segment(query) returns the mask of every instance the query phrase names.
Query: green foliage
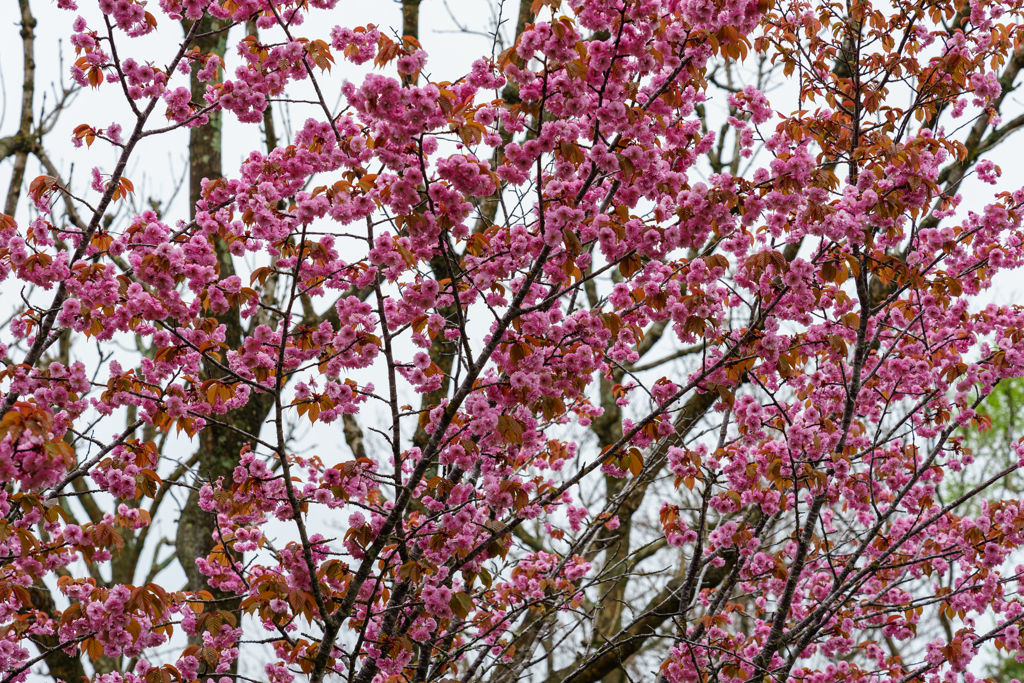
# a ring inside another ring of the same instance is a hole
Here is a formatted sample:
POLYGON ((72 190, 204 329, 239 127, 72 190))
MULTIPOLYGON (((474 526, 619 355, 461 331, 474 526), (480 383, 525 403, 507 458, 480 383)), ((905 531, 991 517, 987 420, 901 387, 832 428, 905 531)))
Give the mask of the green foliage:
POLYGON ((1015 680, 1019 681, 1024 680, 1024 663, 1019 662, 1013 657, 1007 657, 992 665, 989 669, 988 675, 998 683, 1009 683, 1015 680))
MULTIPOLYGON (((1012 445, 1024 435, 1024 379, 1015 378, 1000 382, 979 407, 978 412, 991 418, 991 426, 983 431, 969 425, 961 430, 962 444, 965 450, 969 449, 974 461, 958 473, 948 471, 942 489, 943 499, 947 502, 955 499, 1016 462, 1018 458, 1012 445)), ((982 499, 991 500, 1019 496, 1024 487, 1019 470, 1015 471, 1000 480, 995 486, 973 502, 972 507, 958 510, 959 515, 969 514, 982 499)))

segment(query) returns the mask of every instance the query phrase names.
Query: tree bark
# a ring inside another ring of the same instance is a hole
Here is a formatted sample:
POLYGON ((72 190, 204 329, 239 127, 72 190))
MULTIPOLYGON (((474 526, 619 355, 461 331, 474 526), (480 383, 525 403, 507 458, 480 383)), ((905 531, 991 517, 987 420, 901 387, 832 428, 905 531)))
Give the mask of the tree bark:
MULTIPOLYGON (((192 490, 178 520, 176 539, 176 554, 187 578, 187 588, 192 591, 211 590, 206 578, 198 569, 195 560, 207 557, 214 547, 213 533, 216 527, 216 517, 198 507, 199 497, 197 490, 192 490)), ((189 217, 195 217, 195 205, 202 197, 203 179, 214 180, 222 177, 222 114, 218 111, 209 112, 210 124, 190 129, 189 154, 189 217)), ((215 481, 220 477, 230 478, 245 440, 238 432, 218 426, 212 426, 201 433, 198 473, 203 479, 215 481)), ((226 23, 206 14, 200 21, 195 44, 203 54, 225 55, 227 38, 226 23)), ((236 423, 241 430, 255 423, 258 429, 266 415, 265 409, 260 415, 260 402, 257 397, 247 407, 220 417, 222 422, 236 423)), ((242 330, 237 311, 230 311, 217 319, 227 327, 227 343, 236 347, 241 342, 242 330)), ((234 273, 232 258, 225 244, 218 240, 216 249, 221 276, 234 273)), ((192 101, 202 104, 206 87, 193 71, 191 79, 192 101)), ((192 27, 186 19, 183 23, 186 32, 192 27)), ((207 364, 206 375, 216 376, 207 364)))
POLYGON ((24 178, 29 151, 32 141, 32 129, 34 106, 35 74, 34 47, 36 20, 32 14, 28 0, 19 0, 19 8, 21 16, 21 26, 20 33, 23 43, 23 74, 22 101, 18 131, 5 146, 0 140, 0 147, 5 147, 3 158, 12 152, 15 156, 11 179, 3 213, 13 216, 16 210, 24 178))

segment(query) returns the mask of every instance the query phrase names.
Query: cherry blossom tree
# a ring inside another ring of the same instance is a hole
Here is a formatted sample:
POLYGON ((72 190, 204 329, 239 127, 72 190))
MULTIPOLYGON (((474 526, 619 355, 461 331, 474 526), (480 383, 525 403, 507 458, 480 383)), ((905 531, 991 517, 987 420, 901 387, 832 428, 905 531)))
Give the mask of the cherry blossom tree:
POLYGON ((1010 97, 1024 60, 1021 1, 541 0, 496 4, 490 46, 458 74, 434 75, 418 35, 420 1, 402 0, 402 31, 344 26, 338 0, 99 1, 94 23, 65 0, 76 59, 51 108, 35 115, 35 20, 28 0, 20 0, 24 76, 20 128, 0 143, 14 170, 0 229, 0 277, 17 309, 4 326, 0 388, 0 674, 12 683, 46 671, 54 680, 144 683, 203 680, 544 683, 973 681, 994 659, 1024 655, 1020 629, 1024 505, 1012 496, 1024 446, 1014 435, 987 440, 989 396, 1024 378, 1024 308, 992 302, 992 289, 1024 261, 1023 190, 1007 185, 993 155, 1024 123, 1010 97), (126 169, 161 139, 189 130, 188 212, 150 198, 147 210, 126 169), (81 190, 52 163, 45 142, 63 131, 96 164, 81 190), (231 169, 221 149, 224 118, 263 128, 264 144, 231 169), (271 104, 289 102, 311 113, 290 139, 278 139, 271 104), (299 423, 344 444, 346 456, 300 444, 299 423), (176 493, 183 501, 173 539, 150 535, 176 493), (118 101, 130 114, 108 124, 98 103, 118 101), (167 55, 153 48, 166 30, 183 35, 167 55), (357 80, 331 80, 344 62, 363 67, 357 80), (187 585, 160 578, 177 559, 187 585), (31 158, 44 169, 21 194, 31 158), (256 668, 239 659, 249 652, 269 660, 256 668))

